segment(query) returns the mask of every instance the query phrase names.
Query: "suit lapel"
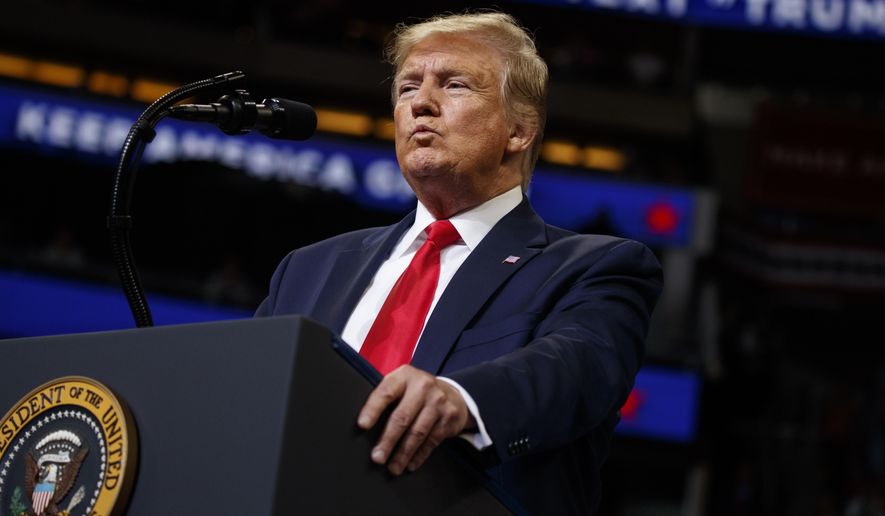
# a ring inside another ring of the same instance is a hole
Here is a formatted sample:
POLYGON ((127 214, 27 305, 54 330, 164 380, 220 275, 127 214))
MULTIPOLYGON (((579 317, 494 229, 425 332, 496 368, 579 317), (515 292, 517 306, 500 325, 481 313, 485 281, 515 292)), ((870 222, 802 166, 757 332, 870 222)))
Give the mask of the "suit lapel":
POLYGON ((331 330, 340 336, 351 313, 380 266, 389 255, 401 236, 413 223, 415 215, 413 211, 397 224, 384 228, 364 239, 359 247, 343 250, 337 256, 326 285, 315 306, 314 315, 318 321, 327 321, 331 330))
POLYGON ((446 357, 461 333, 470 321, 494 293, 502 283, 540 252, 547 242, 545 225, 524 198, 521 203, 497 223, 462 265, 450 282, 430 317, 412 359, 412 365, 435 374, 439 372, 446 357), (520 257, 515 263, 503 263, 504 259, 511 255, 520 257))

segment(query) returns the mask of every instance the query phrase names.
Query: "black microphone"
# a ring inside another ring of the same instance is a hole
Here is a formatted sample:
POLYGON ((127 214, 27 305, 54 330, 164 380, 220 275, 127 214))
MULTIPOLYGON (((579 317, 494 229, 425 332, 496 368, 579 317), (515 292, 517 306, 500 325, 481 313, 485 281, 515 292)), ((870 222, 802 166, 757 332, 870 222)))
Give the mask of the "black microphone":
POLYGON ((215 124, 227 134, 244 134, 254 129, 272 138, 294 140, 304 140, 310 138, 315 131, 317 123, 316 112, 307 104, 280 98, 268 98, 259 103, 252 102, 248 93, 244 90, 237 90, 233 93, 224 96, 217 102, 209 104, 184 104, 170 108, 170 116, 177 119, 210 122, 215 124))

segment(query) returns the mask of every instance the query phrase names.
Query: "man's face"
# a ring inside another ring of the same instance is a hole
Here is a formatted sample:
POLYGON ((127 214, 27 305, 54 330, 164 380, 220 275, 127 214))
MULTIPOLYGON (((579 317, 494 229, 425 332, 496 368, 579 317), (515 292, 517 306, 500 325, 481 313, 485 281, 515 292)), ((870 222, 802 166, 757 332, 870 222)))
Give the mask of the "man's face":
POLYGON ((512 126, 506 119, 501 97, 502 59, 499 53, 476 39, 460 35, 440 35, 427 37, 412 48, 395 78, 394 90, 397 158, 406 180, 425 205, 447 198, 460 200, 457 212, 475 206, 519 184, 521 180, 518 168, 500 166, 511 154, 508 145, 512 126))

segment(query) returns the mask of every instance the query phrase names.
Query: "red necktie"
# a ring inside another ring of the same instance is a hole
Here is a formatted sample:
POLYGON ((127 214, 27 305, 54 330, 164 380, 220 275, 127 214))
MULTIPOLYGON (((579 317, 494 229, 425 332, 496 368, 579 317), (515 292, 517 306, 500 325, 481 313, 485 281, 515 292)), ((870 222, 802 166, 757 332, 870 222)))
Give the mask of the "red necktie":
POLYGON ((439 220, 430 224, 426 229, 428 238, 419 249, 406 269, 394 285, 375 320, 360 350, 360 354, 384 375, 402 365, 410 362, 416 344, 431 305, 438 282, 440 270, 440 255, 442 250, 460 239, 458 232, 448 220, 439 220))

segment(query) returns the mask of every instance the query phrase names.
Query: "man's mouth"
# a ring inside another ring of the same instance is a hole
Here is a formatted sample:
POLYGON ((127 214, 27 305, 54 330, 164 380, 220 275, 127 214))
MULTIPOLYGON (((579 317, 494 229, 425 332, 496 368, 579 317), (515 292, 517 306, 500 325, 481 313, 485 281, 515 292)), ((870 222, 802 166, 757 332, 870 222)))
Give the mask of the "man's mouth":
POLYGON ((420 124, 414 127, 412 132, 412 136, 418 136, 430 134, 437 134, 435 130, 434 130, 429 126, 420 124))

